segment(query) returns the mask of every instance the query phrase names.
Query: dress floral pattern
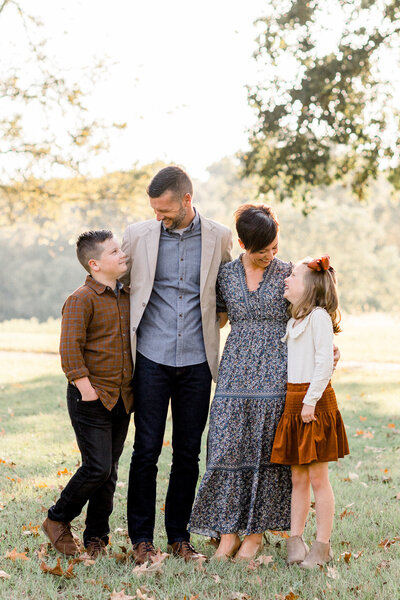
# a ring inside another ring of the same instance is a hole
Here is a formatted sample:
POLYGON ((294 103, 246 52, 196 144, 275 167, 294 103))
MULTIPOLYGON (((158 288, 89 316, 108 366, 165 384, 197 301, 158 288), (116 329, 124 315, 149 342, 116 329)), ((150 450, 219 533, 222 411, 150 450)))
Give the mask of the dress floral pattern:
POLYGON ((219 311, 227 311, 231 326, 220 365, 216 390, 210 413, 206 472, 202 480, 193 508, 189 526, 191 532, 214 537, 221 534, 237 532, 240 536, 270 530, 285 530, 290 528, 290 510, 291 482, 290 467, 269 463, 276 429, 284 408, 287 377, 287 347, 281 340, 285 334, 287 319, 286 313, 287 303, 283 297, 284 280, 290 273, 292 266, 275 258, 266 269, 257 290, 249 292, 241 257, 220 267, 217 282, 217 306, 219 311))

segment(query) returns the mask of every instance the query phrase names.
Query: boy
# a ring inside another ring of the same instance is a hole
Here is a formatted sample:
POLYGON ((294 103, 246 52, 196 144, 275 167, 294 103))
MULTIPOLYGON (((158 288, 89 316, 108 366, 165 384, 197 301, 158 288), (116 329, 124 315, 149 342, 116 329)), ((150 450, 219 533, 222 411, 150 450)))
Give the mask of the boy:
POLYGON ((118 463, 127 433, 133 401, 131 382, 132 378, 132 363, 130 350, 129 319, 129 293, 117 279, 127 271, 126 257, 110 230, 88 231, 80 235, 77 241, 77 258, 89 274, 84 284, 68 297, 63 307, 60 346, 62 368, 68 380, 67 396, 68 410, 82 457, 82 465, 72 477, 55 504, 50 509, 42 527, 54 547, 64 555, 74 555, 80 551, 78 538, 72 534, 70 522, 80 513, 88 500, 88 505, 83 541, 87 552, 93 558, 106 553, 109 530, 109 517, 112 511, 118 463))

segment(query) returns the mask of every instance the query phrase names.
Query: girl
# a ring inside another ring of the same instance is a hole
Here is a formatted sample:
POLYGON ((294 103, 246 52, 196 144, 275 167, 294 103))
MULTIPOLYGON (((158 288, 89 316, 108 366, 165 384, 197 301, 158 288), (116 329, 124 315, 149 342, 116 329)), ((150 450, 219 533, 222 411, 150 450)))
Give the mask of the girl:
POLYGON ((347 438, 330 379, 333 371, 333 358, 332 349, 333 333, 339 333, 339 316, 335 272, 329 262, 329 255, 315 260, 307 258, 300 262, 285 281, 284 297, 291 303, 289 310, 291 315, 283 340, 288 343, 288 381, 285 408, 276 432, 271 458, 271 462, 291 466, 292 474, 291 518, 291 536, 288 540, 288 564, 300 563, 300 567, 308 569, 328 562, 333 559, 330 543, 334 512, 334 497, 328 475, 328 461, 336 460, 349 453, 347 438), (317 537, 309 553, 302 536, 310 506, 310 483, 314 493, 317 524, 317 537))

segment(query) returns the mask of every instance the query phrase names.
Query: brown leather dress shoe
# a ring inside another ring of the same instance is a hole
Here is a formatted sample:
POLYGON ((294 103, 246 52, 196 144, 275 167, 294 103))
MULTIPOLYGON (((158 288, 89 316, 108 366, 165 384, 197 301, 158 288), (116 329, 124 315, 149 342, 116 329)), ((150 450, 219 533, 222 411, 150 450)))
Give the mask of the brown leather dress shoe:
POLYGON ((75 537, 73 535, 71 531, 71 524, 62 522, 54 521, 48 518, 46 518, 42 525, 42 529, 49 539, 54 548, 64 555, 73 556, 80 553, 80 548, 75 537))
POLYGON ((97 537, 92 537, 88 542, 86 547, 86 551, 89 556, 93 559, 97 559, 100 555, 107 555, 107 551, 105 542, 101 539, 97 537))
POLYGON ((134 560, 137 565, 141 565, 148 561, 151 561, 151 556, 156 556, 156 552, 153 543, 150 541, 143 541, 133 545, 132 554, 134 560))
POLYGON ((197 552, 194 548, 189 541, 184 540, 178 541, 168 546, 174 556, 183 558, 186 561, 201 559, 207 559, 209 558, 205 555, 197 552))

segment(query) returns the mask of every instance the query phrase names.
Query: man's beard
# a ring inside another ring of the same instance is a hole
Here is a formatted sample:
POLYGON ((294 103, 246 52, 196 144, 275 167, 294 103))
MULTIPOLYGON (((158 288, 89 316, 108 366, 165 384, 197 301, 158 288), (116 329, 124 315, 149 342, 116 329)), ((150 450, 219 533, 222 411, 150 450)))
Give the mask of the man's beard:
POLYGON ((178 213, 174 219, 172 221, 171 225, 167 227, 167 231, 172 231, 176 229, 179 229, 186 216, 186 211, 183 205, 182 204, 180 209, 178 213))

